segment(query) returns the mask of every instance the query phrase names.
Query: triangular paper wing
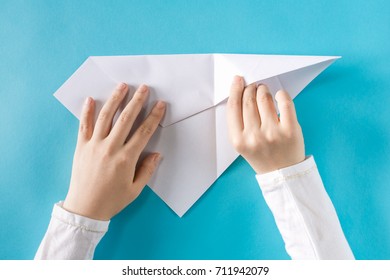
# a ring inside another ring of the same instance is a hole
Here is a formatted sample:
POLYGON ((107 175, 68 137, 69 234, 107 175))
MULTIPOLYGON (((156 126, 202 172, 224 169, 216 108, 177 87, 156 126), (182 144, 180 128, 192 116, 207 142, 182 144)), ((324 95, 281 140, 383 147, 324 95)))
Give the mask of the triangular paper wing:
POLYGON ((259 83, 267 80, 268 83, 264 82, 271 88, 279 90, 280 86, 289 92, 293 98, 308 84, 318 75, 339 57, 331 56, 298 56, 276 55, 252 55, 230 54, 214 54, 214 87, 215 91, 214 100, 215 105, 224 100, 228 97, 230 85, 228 81, 232 81, 234 75, 240 75, 244 77, 246 84, 259 83))
POLYGON ((101 68, 96 65, 95 61, 90 58, 88 58, 76 71, 54 94, 54 95, 68 110, 78 118, 80 117, 84 100, 89 96, 93 97, 96 101, 96 108, 95 112, 99 112, 102 106, 115 87, 117 82, 108 76, 101 68))
POLYGON ((210 53, 200 55, 157 55, 135 56, 112 56, 90 57, 85 62, 57 91, 55 95, 77 118, 81 112, 82 100, 90 96, 97 100, 97 112, 109 97, 118 82, 125 82, 130 85, 130 97, 134 92, 135 88, 144 83, 150 87, 150 94, 146 109, 150 110, 157 100, 163 100, 168 104, 165 116, 161 123, 162 126, 167 126, 179 121, 213 106, 213 57, 210 53))

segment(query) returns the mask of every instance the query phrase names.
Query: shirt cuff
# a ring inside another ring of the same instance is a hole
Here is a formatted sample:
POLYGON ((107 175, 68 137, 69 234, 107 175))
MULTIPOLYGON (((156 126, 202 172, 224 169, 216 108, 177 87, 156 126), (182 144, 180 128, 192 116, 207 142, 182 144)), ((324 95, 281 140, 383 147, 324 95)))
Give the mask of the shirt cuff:
POLYGON ((64 201, 60 201, 54 205, 52 213, 52 217, 65 224, 75 227, 80 228, 84 230, 92 232, 103 233, 107 232, 110 221, 105 221, 97 220, 86 217, 76 214, 70 212, 66 210, 62 207, 64 201))
POLYGON ((297 164, 277 170, 268 173, 262 174, 257 174, 256 177, 257 180, 260 185, 261 189, 269 189, 280 185, 280 183, 296 179, 304 176, 318 169, 315 162, 313 156, 308 156, 305 160, 297 164))

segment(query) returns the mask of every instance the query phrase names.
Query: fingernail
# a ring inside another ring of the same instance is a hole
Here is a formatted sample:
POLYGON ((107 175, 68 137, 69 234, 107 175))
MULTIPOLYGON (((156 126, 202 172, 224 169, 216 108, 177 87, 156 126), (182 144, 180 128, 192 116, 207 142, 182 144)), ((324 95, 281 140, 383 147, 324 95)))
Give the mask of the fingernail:
POLYGON ((121 83, 117 85, 117 90, 124 90, 125 89, 127 85, 125 83, 121 83))
POLYGON ((235 75, 233 79, 233 83, 235 83, 236 84, 241 83, 242 79, 242 77, 237 75, 235 75))
POLYGON ((161 159, 161 156, 158 152, 156 155, 155 153, 154 160, 155 164, 158 164, 159 163, 161 159))
POLYGON ((257 89, 259 89, 266 92, 269 92, 269 90, 267 86, 267 85, 261 83, 257 85, 257 89))
POLYGON ((158 101, 156 105, 156 108, 161 109, 165 108, 166 105, 164 101, 158 101))
POLYGON ((91 104, 92 102, 92 98, 91 97, 87 97, 85 100, 85 101, 84 105, 87 106, 91 104))
POLYGON ((142 84, 139 88, 139 92, 144 93, 146 93, 148 89, 148 87, 144 84, 142 84))

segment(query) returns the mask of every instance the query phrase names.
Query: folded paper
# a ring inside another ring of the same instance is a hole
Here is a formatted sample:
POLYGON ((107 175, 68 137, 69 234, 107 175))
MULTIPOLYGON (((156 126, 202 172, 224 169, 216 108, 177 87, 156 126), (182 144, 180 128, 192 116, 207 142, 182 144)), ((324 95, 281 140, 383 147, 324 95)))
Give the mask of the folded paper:
POLYGON ((150 96, 143 112, 148 112, 157 100, 164 100, 167 104, 166 113, 155 134, 145 149, 145 153, 159 151, 163 158, 155 174, 148 184, 161 199, 176 213, 181 217, 202 195, 235 159, 238 155, 229 144, 225 111, 230 85, 234 75, 242 75, 247 83, 266 83, 273 95, 280 89, 284 89, 294 98, 309 83, 339 57, 321 56, 250 55, 236 54, 185 54, 181 55, 108 56, 89 57, 80 67, 53 95, 79 119, 85 97, 92 96, 97 102, 97 113, 119 82, 126 82, 130 87, 129 100, 137 87, 141 84, 147 84, 150 89, 150 96))

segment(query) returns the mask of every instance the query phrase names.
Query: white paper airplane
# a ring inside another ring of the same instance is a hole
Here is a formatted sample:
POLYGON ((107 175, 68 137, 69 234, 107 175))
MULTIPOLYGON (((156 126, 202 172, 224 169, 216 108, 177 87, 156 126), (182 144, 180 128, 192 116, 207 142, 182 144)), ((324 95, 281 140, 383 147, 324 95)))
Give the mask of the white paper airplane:
POLYGON ((202 195, 235 159, 238 155, 234 150, 228 140, 225 106, 229 94, 229 90, 234 74, 243 76, 247 84, 256 82, 267 84, 272 94, 283 88, 294 98, 311 81, 339 57, 329 56, 246 55, 242 54, 186 54, 178 55, 111 56, 89 57, 80 67, 53 95, 79 119, 84 99, 91 95, 97 102, 97 113, 119 82, 125 82, 131 87, 128 101, 138 86, 146 83, 150 89, 150 95, 144 111, 148 112, 157 100, 164 100, 167 104, 166 114, 155 134, 144 152, 160 152, 163 158, 155 174, 148 184, 161 199, 176 213, 181 217, 202 195))

